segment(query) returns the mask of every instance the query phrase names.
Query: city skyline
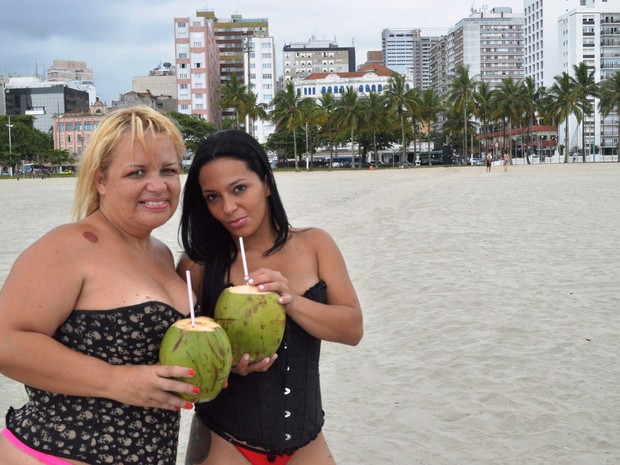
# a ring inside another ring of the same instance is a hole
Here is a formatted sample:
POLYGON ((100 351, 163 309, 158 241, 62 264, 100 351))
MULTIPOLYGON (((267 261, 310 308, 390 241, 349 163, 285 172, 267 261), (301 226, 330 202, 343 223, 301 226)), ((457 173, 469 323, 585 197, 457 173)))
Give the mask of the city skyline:
POLYGON ((108 105, 121 94, 130 91, 133 76, 144 76, 152 69, 165 62, 174 63, 173 17, 191 16, 201 9, 213 10, 218 17, 227 18, 234 14, 240 14, 245 18, 268 18, 271 37, 275 40, 277 74, 281 74, 282 48, 286 43, 307 41, 312 35, 318 39, 336 40, 341 47, 355 46, 357 65, 365 63, 367 50, 381 50, 381 32, 386 28, 437 28, 447 30, 471 13, 470 8, 489 11, 496 7, 509 7, 522 14, 523 0, 506 0, 488 4, 477 1, 466 3, 456 0, 439 0, 430 5, 425 4, 412 6, 411 2, 396 0, 384 2, 379 12, 349 0, 336 3, 318 0, 309 7, 291 8, 290 3, 278 0, 258 4, 249 0, 230 2, 223 0, 197 1, 183 0, 172 3, 164 0, 123 2, 113 0, 103 3, 86 4, 60 0, 51 8, 42 0, 30 1, 31 11, 26 17, 23 13, 23 3, 16 0, 6 0, 0 20, 0 74, 44 75, 54 59, 84 61, 93 71, 98 96, 108 105))

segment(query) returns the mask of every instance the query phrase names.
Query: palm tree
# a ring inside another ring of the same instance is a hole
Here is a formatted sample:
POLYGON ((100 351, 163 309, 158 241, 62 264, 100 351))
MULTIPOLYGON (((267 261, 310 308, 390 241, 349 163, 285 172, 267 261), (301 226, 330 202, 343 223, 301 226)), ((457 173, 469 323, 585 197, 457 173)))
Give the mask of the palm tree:
POLYGON ((312 147, 314 142, 309 140, 313 127, 318 124, 316 110, 317 104, 313 98, 303 98, 300 103, 303 119, 302 124, 305 125, 306 151, 305 149, 306 157, 310 156, 310 162, 307 170, 312 171, 314 161, 313 156, 314 150, 312 147))
POLYGON ((242 114, 245 107, 248 91, 246 86, 238 80, 238 76, 232 73, 231 79, 220 87, 220 106, 224 109, 231 109, 234 111, 235 119, 235 129, 240 129, 240 121, 245 117, 242 114))
MULTIPOLYGON (((519 85, 510 77, 502 80, 500 87, 496 88, 494 92, 496 115, 508 122, 508 133, 511 141, 512 139, 513 124, 521 122, 524 111, 522 100, 522 94, 519 85)), ((512 160, 512 142, 509 145, 509 155, 512 160)))
POLYGON ((421 90, 418 88, 412 88, 407 91, 405 95, 405 100, 404 102, 406 110, 406 116, 411 120, 412 136, 412 140, 414 141, 413 148, 413 156, 414 162, 417 158, 416 140, 418 140, 417 133, 418 126, 417 121, 421 120, 421 115, 422 99, 421 90))
POLYGON ((303 123, 303 109, 300 96, 295 91, 293 83, 289 79, 284 90, 277 93, 272 102, 273 107, 270 116, 276 125, 276 130, 287 129, 293 133, 294 149, 295 170, 299 171, 299 162, 297 154, 297 148, 296 129, 303 123))
MULTIPOLYGON (((520 90, 521 94, 520 101, 521 102, 526 122, 528 126, 528 141, 531 147, 533 147, 532 138, 532 130, 533 122, 539 107, 541 98, 541 88, 537 88, 535 81, 530 75, 520 82, 520 90)), ((530 164, 529 151, 526 150, 526 160, 527 164, 530 164)))
POLYGON ((449 100, 461 113, 463 117, 463 157, 467 157, 467 122, 472 112, 472 106, 474 99, 474 95, 477 83, 469 74, 469 66, 459 65, 456 69, 455 75, 451 83, 449 95, 449 100))
POLYGON ((387 106, 385 102, 385 98, 374 92, 370 92, 368 95, 360 100, 360 105, 364 119, 363 120, 364 126, 372 132, 373 138, 374 164, 378 168, 377 138, 376 137, 377 131, 382 129, 385 127, 387 120, 387 106))
MULTIPOLYGON (((594 69, 590 69, 586 63, 581 62, 577 65, 573 65, 574 76, 570 79, 576 93, 577 104, 579 105, 582 115, 581 129, 582 135, 582 161, 585 162, 585 116, 591 116, 593 113, 593 105, 589 98, 598 95, 598 88, 595 82, 594 75, 594 69)), ((594 161, 594 152, 593 159, 594 161)))
POLYGON ((384 93, 390 112, 395 113, 399 119, 401 131, 402 155, 402 160, 403 167, 407 167, 407 146, 405 136, 405 121, 407 109, 407 93, 408 91, 405 76, 400 74, 393 74, 388 81, 388 86, 384 93))
POLYGON ((335 110, 335 123, 340 130, 350 130, 352 163, 350 168, 355 169, 354 135, 361 125, 363 116, 361 111, 360 104, 357 93, 350 86, 338 101, 335 110))
POLYGON ((473 100, 475 105, 474 114, 481 123, 480 132, 486 134, 485 141, 484 155, 489 152, 488 142, 489 142, 488 136, 489 130, 489 121, 491 117, 493 101, 492 98, 492 90, 488 82, 480 80, 473 95, 473 100))
POLYGON ((578 97, 572 84, 571 79, 566 71, 561 74, 554 77, 554 83, 548 92, 549 100, 549 112, 555 117, 556 121, 564 121, 565 127, 565 136, 564 163, 568 163, 569 139, 569 126, 568 121, 571 114, 575 116, 578 123, 581 121, 582 114, 577 101, 578 97))
POLYGON ((421 119, 427 128, 428 134, 428 163, 430 167, 432 164, 431 153, 431 142, 432 124, 435 120, 441 108, 442 103, 440 97, 432 87, 430 87, 421 92, 421 106, 420 111, 421 119))
POLYGON ((321 132, 326 132, 329 149, 329 165, 328 169, 331 170, 333 161, 333 134, 335 129, 334 114, 336 106, 336 102, 331 92, 324 92, 315 107, 315 117, 321 132))
POLYGON ((248 117, 249 122, 248 123, 249 127, 247 132, 254 137, 254 123, 257 119, 266 120, 268 119, 267 106, 265 103, 257 103, 257 94, 250 92, 246 96, 243 111, 245 115, 244 116, 248 117))
MULTIPOLYGON (((599 86, 600 95, 599 108, 604 118, 607 117, 611 112, 620 113, 620 71, 616 71, 612 77, 601 82, 599 86)), ((618 138, 617 153, 617 162, 620 162, 620 138, 618 138)), ((618 126, 618 134, 620 134, 620 118, 616 118, 618 126)))

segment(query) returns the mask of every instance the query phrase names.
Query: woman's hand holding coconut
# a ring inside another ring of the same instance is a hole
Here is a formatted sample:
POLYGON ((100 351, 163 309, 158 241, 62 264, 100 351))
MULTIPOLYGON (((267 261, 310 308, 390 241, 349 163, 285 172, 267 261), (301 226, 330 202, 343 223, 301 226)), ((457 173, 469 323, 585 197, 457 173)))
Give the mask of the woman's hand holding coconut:
POLYGON ((183 379, 192 378, 195 371, 184 367, 158 364, 149 366, 141 365, 120 365, 112 367, 109 386, 111 390, 109 397, 123 403, 149 408, 157 408, 169 410, 176 410, 194 408, 191 404, 177 395, 178 393, 189 395, 196 394, 197 387, 185 381, 180 381, 174 378, 183 379))

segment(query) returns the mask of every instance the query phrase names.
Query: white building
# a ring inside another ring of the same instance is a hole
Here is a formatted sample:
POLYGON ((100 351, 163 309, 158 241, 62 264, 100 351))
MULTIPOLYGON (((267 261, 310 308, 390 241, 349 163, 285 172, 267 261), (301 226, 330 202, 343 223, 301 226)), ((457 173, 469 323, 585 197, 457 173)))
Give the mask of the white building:
MULTIPOLYGON (((324 93, 332 93, 336 99, 350 88, 362 95, 372 92, 380 94, 384 92, 388 86, 389 78, 398 73, 378 64, 365 64, 358 71, 341 73, 315 73, 303 78, 292 79, 296 93, 303 98, 312 98, 319 101, 324 93)), ((412 88, 411 75, 407 80, 412 88)))
POLYGON ((479 80, 486 82, 492 87, 498 87, 504 79, 511 78, 515 81, 521 81, 524 77, 523 63, 524 59, 524 18, 522 12, 514 12, 508 7, 496 7, 487 12, 483 10, 473 10, 469 17, 461 20, 450 30, 447 40, 448 65, 450 75, 454 75, 456 68, 461 65, 468 66, 470 76, 479 80))
POLYGON ((284 81, 307 76, 313 73, 337 72, 348 72, 356 70, 355 47, 340 47, 336 41, 322 40, 318 40, 313 37, 307 42, 301 42, 285 44, 283 48, 283 77, 284 81))
MULTIPOLYGON (((251 90, 257 96, 256 103, 265 105, 268 113, 271 109, 270 105, 275 95, 276 89, 275 50, 275 46, 273 37, 250 37, 250 48, 244 61, 245 81, 250 84, 251 90)), ((260 143, 265 143, 270 134, 275 131, 275 127, 271 121, 265 121, 258 119, 252 122, 246 117, 246 128, 252 125, 248 132, 254 136, 260 143)))
MULTIPOLYGON (((593 73, 593 78, 597 83, 610 77, 620 69, 620 0, 581 0, 581 6, 564 13, 557 19, 559 67, 555 75, 565 72, 574 78, 574 67, 584 62, 593 73)), ((598 109, 598 100, 592 97, 593 115, 585 117, 582 123, 585 127, 585 136, 586 158, 591 157, 593 150, 598 153, 610 153, 617 145, 618 139, 616 119, 618 115, 612 114, 603 120, 598 109)), ((582 149, 582 128, 572 116, 569 120, 569 153, 576 153, 582 149)), ((564 124, 560 130, 560 143, 564 145, 564 124)))
POLYGON ((448 30, 412 28, 408 29, 383 29, 382 34, 382 46, 383 66, 402 74, 409 73, 413 78, 414 87, 425 89, 431 86, 431 49, 448 30))
POLYGON ((565 13, 581 5, 585 4, 585 0, 524 0, 525 38, 525 50, 524 59, 525 77, 533 77, 538 86, 548 88, 553 84, 555 76, 561 73, 561 63, 559 51, 559 45, 561 41, 558 35, 558 18, 565 13))

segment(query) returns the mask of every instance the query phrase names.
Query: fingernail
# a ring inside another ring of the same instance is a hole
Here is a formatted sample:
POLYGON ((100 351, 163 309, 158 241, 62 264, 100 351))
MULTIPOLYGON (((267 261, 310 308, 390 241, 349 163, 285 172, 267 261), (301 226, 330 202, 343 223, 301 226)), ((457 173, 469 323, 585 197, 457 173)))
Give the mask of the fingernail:
POLYGON ((199 394, 200 392, 200 388, 196 387, 193 387, 193 393, 195 394, 199 394))
POLYGON ((279 303, 282 303, 283 302, 283 298, 281 297, 280 297, 277 299, 279 303))
POLYGON ((193 408, 193 404, 188 402, 188 403, 185 404, 185 409, 191 409, 193 408))
POLYGON ((243 357, 244 360, 249 360, 249 354, 244 354, 243 357))
POLYGON ((249 284, 253 284, 254 282, 254 280, 250 278, 251 279, 247 279, 247 281, 249 284))
POLYGON ((188 372, 189 376, 194 376, 195 374, 195 370, 191 369, 189 369, 188 372))
POLYGON ((180 407, 175 407, 175 410, 178 411, 180 410, 180 407))
POLYGON ((268 357, 266 357, 265 362, 266 365, 269 364, 270 360, 270 358, 268 357))
POLYGON ((263 291, 265 288, 265 286, 261 284, 261 285, 258 286, 259 290, 263 291))

